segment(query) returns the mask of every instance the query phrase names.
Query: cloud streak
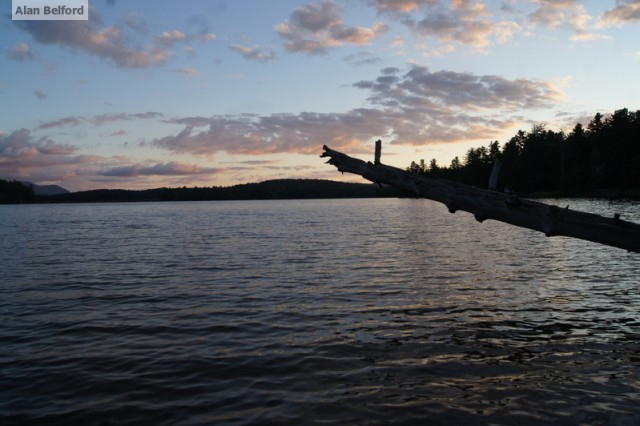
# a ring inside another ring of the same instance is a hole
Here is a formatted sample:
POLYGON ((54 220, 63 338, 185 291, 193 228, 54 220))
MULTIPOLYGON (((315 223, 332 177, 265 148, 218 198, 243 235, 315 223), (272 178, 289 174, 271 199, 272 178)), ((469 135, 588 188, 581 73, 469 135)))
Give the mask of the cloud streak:
POLYGON ((184 75, 188 77, 199 77, 204 76, 202 72, 194 68, 190 67, 182 67, 174 71, 178 73, 184 75))
POLYGON ((221 169, 213 168, 204 168, 199 166, 172 161, 172 162, 153 164, 155 165, 143 165, 138 163, 131 165, 119 167, 113 167, 98 173, 101 176, 127 178, 147 176, 181 176, 210 175, 220 172, 221 169))
POLYGON ((163 117, 162 113, 149 111, 151 112, 137 113, 108 113, 89 117, 77 116, 70 116, 55 120, 42 123, 36 127, 36 130, 43 130, 53 128, 75 127, 86 123, 98 126, 111 122, 145 120, 159 119, 163 117))

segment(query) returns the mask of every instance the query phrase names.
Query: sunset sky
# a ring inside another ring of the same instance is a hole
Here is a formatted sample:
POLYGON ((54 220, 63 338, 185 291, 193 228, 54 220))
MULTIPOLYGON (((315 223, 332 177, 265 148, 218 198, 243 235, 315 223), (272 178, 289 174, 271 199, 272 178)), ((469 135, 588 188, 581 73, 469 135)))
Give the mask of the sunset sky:
POLYGON ((277 178, 345 178, 319 158, 323 145, 372 161, 375 139, 383 140, 382 162, 402 168, 422 158, 446 165, 469 149, 496 140, 503 144, 520 129, 529 131, 534 123, 545 123, 549 129, 570 131, 577 122, 587 123, 597 112, 608 113, 621 108, 640 110, 640 0, 482 0, 326 0, 320 1, 266 0, 89 0, 89 21, 11 21, 11 0, 0 0, 3 11, 0 33, 0 178, 60 185, 72 191, 103 188, 141 189, 158 187, 231 185, 277 178))

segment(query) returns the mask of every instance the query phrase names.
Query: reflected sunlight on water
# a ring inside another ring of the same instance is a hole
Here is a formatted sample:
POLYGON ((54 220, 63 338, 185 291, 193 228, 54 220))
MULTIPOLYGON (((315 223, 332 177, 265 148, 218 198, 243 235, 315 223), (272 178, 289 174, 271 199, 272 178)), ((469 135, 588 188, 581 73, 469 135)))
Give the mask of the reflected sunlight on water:
MULTIPOLYGON (((479 224, 467 213, 449 214, 445 207, 425 200, 397 199, 283 201, 0 206, 0 319, 1 423, 162 424, 406 424, 420 421, 432 424, 637 424, 640 420, 637 402, 640 396, 640 300, 637 275, 639 255, 574 239, 552 237, 490 221, 479 224)), ((619 211, 625 219, 640 222, 640 205, 584 200, 553 200, 558 205, 609 215, 619 211)))

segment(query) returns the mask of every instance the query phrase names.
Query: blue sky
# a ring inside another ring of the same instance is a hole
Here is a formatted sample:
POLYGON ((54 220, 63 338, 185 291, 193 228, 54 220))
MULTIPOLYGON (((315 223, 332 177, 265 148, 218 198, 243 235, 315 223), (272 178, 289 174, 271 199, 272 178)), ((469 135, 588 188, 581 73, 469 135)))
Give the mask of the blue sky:
POLYGON ((422 158, 446 165, 469 149, 496 140, 503 144, 518 131, 542 123, 551 129, 569 132, 577 122, 587 123, 598 112, 606 114, 621 108, 640 109, 640 0, 484 0, 326 0, 322 1, 206 0, 159 1, 89 0, 89 21, 11 21, 11 0, 0 0, 4 12, 0 26, 0 178, 26 180, 41 184, 58 184, 72 191, 103 188, 143 189, 157 187, 230 185, 276 178, 361 179, 341 175, 318 158, 323 144, 361 158, 373 158, 373 141, 383 139, 383 162, 403 168, 422 158))

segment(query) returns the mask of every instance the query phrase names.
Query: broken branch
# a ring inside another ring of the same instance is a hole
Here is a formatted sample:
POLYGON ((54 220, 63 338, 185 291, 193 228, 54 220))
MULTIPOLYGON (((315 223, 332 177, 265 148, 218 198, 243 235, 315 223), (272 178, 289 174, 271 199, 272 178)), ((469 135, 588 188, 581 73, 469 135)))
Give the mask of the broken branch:
POLYGON ((414 174, 407 171, 380 163, 379 151, 376 150, 375 163, 363 161, 331 149, 325 145, 322 157, 329 157, 327 163, 333 165, 340 171, 359 175, 375 183, 389 185, 410 193, 418 197, 430 199, 445 204, 451 213, 461 210, 472 213, 479 222, 491 219, 542 232, 547 236, 566 236, 586 240, 635 252, 640 252, 640 225, 620 219, 618 214, 613 219, 590 213, 580 212, 529 200, 522 200, 513 194, 477 188, 442 179, 435 179, 414 174))

